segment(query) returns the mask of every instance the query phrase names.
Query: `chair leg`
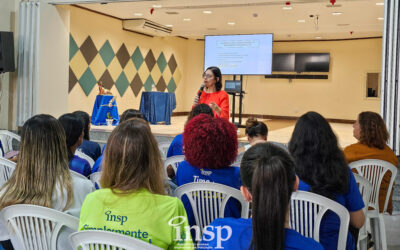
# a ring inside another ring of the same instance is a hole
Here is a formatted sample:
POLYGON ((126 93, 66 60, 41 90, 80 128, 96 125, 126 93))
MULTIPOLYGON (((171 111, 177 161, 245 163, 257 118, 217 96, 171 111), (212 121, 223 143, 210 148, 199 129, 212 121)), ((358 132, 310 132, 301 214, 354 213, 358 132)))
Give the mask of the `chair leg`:
POLYGON ((379 230, 381 242, 381 249, 383 250, 387 250, 386 234, 385 225, 384 221, 383 214, 379 214, 378 222, 379 226, 379 230))
POLYGON ((374 241, 374 250, 381 250, 380 239, 379 227, 378 223, 379 224, 376 217, 372 217, 371 219, 370 217, 370 223, 372 238, 373 243, 374 241))

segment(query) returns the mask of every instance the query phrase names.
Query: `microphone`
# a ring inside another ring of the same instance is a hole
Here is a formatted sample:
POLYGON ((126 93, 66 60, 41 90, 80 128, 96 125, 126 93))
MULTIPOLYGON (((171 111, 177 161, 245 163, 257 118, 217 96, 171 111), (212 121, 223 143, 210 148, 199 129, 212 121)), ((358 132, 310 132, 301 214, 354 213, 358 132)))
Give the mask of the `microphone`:
POLYGON ((200 97, 204 89, 205 85, 206 84, 202 83, 200 88, 198 92, 198 96, 200 100, 200 97))

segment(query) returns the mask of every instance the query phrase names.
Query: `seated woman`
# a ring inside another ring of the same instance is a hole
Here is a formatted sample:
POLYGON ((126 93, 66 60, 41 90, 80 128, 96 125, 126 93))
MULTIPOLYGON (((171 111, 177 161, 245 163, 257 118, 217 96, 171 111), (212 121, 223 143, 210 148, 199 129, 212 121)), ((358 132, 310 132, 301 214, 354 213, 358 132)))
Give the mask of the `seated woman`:
POLYGON ((245 135, 246 133, 249 144, 245 145, 245 146, 239 149, 239 153, 241 153, 247 150, 252 146, 258 143, 266 142, 267 140, 268 132, 268 128, 264 122, 259 121, 255 118, 254 117, 250 117, 246 122, 245 135))
MULTIPOLYGON (((230 167, 230 165, 235 159, 237 152, 237 144, 238 146, 236 127, 226 119, 222 118, 214 118, 209 115, 204 114, 200 114, 188 122, 184 130, 183 140, 185 152, 185 160, 179 164, 176 175, 177 183, 178 186, 194 182, 213 182, 223 184, 238 189, 241 187, 240 171, 238 167, 230 167)), ((239 205, 233 200, 228 202, 225 212, 225 217, 240 217, 239 205)), ((189 218, 189 224, 194 226, 195 220, 188 199, 182 199, 189 218)))
POLYGON ((68 113, 59 117, 59 121, 64 129, 66 137, 66 143, 68 151, 69 168, 74 171, 86 177, 90 175, 92 170, 89 163, 85 160, 75 155, 76 150, 82 143, 84 134, 83 129, 84 129, 83 124, 76 114, 68 113))
MULTIPOLYGON (((394 153, 386 144, 389 138, 389 134, 386 128, 386 126, 383 120, 379 114, 372 112, 363 112, 359 114, 357 119, 353 126, 353 135, 358 141, 357 143, 350 145, 344 149, 344 153, 347 163, 364 159, 377 159, 386 161, 393 164, 394 166, 398 167, 398 159, 394 153)), ((391 177, 391 175, 388 171, 383 177, 379 192, 379 209, 381 213, 383 211, 387 192, 391 177)), ((387 211, 391 214, 393 209, 392 200, 393 190, 392 188, 389 200, 387 211)))
POLYGON ((186 213, 181 201, 174 197, 165 196, 164 185, 165 175, 157 142, 151 132, 148 124, 141 119, 133 118, 119 124, 112 132, 108 139, 104 157, 104 164, 100 181, 102 188, 87 196, 82 207, 79 230, 104 230, 116 232, 140 239, 165 249, 193 249, 190 234, 185 234, 185 228, 188 224, 186 213))
POLYGON ((78 147, 78 150, 81 150, 83 153, 92 158, 93 161, 95 162, 101 154, 101 150, 100 145, 96 142, 90 141, 89 134, 91 124, 90 121, 89 114, 83 111, 76 111, 72 113, 76 115, 82 120, 84 127, 84 135, 82 144, 78 147))
POLYGON ((252 202, 252 218, 246 219, 241 218, 239 219, 229 218, 217 219, 209 225, 208 230, 217 235, 217 228, 230 228, 232 234, 228 239, 227 234, 228 230, 221 230, 221 239, 213 238, 209 237, 210 233, 204 234, 199 249, 236 249, 241 250, 256 249, 289 249, 294 250, 323 249, 321 245, 312 239, 304 237, 290 228, 288 223, 289 217, 289 205, 292 192, 296 191, 298 186, 298 180, 295 174, 295 168, 293 160, 286 151, 270 143, 260 143, 250 148, 244 155, 240 170, 243 183, 241 190, 243 196, 248 202, 252 202))
MULTIPOLYGON (((347 208, 350 214, 350 221, 351 231, 355 231, 353 235, 348 233, 346 250, 355 249, 356 239, 354 238, 358 236, 358 229, 362 227, 364 223, 364 214, 362 210, 364 204, 359 189, 352 172, 347 165, 343 154, 338 146, 337 139, 328 122, 319 114, 315 112, 308 112, 300 117, 295 126, 289 145, 289 150, 295 162, 297 176, 300 178, 299 190, 308 191, 324 196, 337 202, 347 208)), ((330 211, 322 219, 320 230, 320 242, 326 250, 337 249, 337 244, 340 222, 338 216, 334 213, 330 211)))
MULTIPOLYGON (((169 157, 177 155, 183 155, 183 133, 178 135, 173 139, 173 140, 170 145, 167 153, 167 157, 169 157)), ((195 106, 189 114, 186 123, 190 121, 191 119, 200 114, 207 114, 213 117, 214 115, 213 111, 208 105, 204 104, 200 104, 196 106, 195 106)))
MULTIPOLYGON (((90 181, 71 175, 68 165, 68 157, 65 134, 63 128, 57 119, 49 115, 35 115, 26 121, 22 127, 20 149, 17 164, 12 176, 1 188, 0 209, 15 204, 29 204, 47 207, 62 211, 79 218, 81 206, 87 194, 94 190, 92 183, 90 181)), ((59 241, 60 249, 71 249, 67 235, 59 241)), ((0 233, 3 240, 8 238, 4 227, 0 227, 0 233)))
MULTIPOLYGON (((134 118, 139 118, 145 120, 144 116, 142 114, 139 110, 133 109, 128 109, 124 111, 120 117, 120 119, 119 123, 121 123, 129 119, 134 118)), ((106 146, 107 145, 104 145, 102 155, 98 158, 93 166, 92 171, 92 173, 96 172, 101 171, 102 167, 103 154, 105 150, 106 146)))

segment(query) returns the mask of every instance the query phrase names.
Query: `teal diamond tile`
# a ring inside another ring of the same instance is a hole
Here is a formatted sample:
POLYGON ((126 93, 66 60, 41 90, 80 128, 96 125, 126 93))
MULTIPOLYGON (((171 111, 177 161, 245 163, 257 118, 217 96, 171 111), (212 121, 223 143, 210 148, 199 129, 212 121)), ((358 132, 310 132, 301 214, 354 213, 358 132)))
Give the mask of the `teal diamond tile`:
POLYGON ((93 88, 96 84, 97 81, 96 80, 92 72, 89 67, 88 67, 79 80, 80 81, 78 81, 83 90, 86 95, 87 96, 88 96, 93 88))
POLYGON ((140 51, 139 47, 137 47, 131 57, 132 60, 137 70, 138 70, 144 61, 144 59, 141 52, 140 51))
POLYGON ((121 96, 121 98, 124 94, 126 90, 130 85, 130 83, 127 78, 124 72, 122 72, 115 83, 115 85, 118 91, 121 96))
POLYGON ((145 82, 144 85, 145 90, 149 92, 152 91, 152 87, 154 83, 155 84, 153 79, 150 74, 149 76, 145 82))
POLYGON ((177 89, 176 84, 173 77, 172 77, 169 82, 167 87, 168 91, 168 92, 173 93, 174 91, 175 93, 176 87, 177 89))
POLYGON ((101 48, 99 52, 100 55, 103 61, 107 67, 108 67, 115 55, 115 54, 108 40, 107 40, 101 48))
POLYGON ((79 49, 79 48, 76 43, 74 39, 70 33, 69 51, 69 60, 71 60, 75 54, 76 54, 79 49))
POLYGON ((167 65, 167 62, 165 57, 162 51, 161 53, 157 60, 157 64, 162 74, 165 69, 167 65))

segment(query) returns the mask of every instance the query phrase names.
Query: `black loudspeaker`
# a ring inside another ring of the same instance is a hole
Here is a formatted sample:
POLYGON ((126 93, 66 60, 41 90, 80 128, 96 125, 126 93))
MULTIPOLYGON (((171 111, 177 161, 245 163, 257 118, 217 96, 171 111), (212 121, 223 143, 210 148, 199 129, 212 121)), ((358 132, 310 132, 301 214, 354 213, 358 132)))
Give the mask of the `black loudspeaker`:
POLYGON ((15 70, 14 48, 14 45, 13 32, 0 32, 0 73, 9 72, 14 72, 15 70))

